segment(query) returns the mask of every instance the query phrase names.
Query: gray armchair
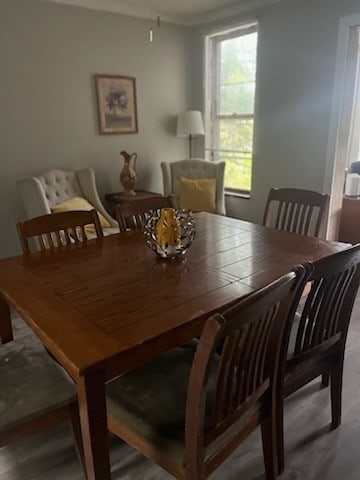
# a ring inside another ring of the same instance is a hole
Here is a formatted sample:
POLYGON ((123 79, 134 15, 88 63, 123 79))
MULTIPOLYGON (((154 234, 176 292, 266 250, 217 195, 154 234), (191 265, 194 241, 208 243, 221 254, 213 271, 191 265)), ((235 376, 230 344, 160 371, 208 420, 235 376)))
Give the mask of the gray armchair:
POLYGON ((216 185, 216 213, 226 215, 225 205, 224 184, 225 162, 214 162, 201 159, 195 159, 193 158, 170 163, 162 161, 161 166, 163 176, 164 196, 173 195, 178 206, 179 204, 179 177, 183 177, 195 180, 198 179, 207 179, 214 178, 217 180, 216 185))
POLYGON ((115 219, 111 217, 105 209, 100 199, 96 188, 95 177, 95 171, 91 168, 73 171, 72 170, 52 169, 33 177, 22 180, 17 182, 16 188, 19 193, 24 205, 28 218, 32 218, 38 216, 52 213, 51 208, 57 204, 76 196, 85 198, 94 208, 104 216, 111 226, 111 228, 104 228, 104 235, 116 233, 119 231, 117 223, 115 219))

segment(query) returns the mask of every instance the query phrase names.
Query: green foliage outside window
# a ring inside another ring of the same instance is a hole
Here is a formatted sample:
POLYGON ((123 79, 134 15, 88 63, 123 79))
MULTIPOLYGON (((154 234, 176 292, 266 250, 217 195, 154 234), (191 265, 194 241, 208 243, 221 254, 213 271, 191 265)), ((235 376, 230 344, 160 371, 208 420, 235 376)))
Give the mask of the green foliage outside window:
POLYGON ((229 188, 251 191, 252 152, 253 148, 253 122, 255 90, 257 33, 254 32, 219 41, 217 45, 220 60, 218 74, 218 98, 215 102, 213 121, 216 133, 213 139, 213 149, 217 152, 216 159, 226 161, 225 185, 229 188))
POLYGON ((253 126, 253 119, 240 119, 227 119, 219 120, 220 129, 219 136, 219 159, 226 161, 225 180, 226 187, 250 191, 251 187, 252 146, 253 126))
POLYGON ((226 162, 225 177, 225 184, 227 188, 233 189, 237 189, 247 191, 251 191, 251 180, 252 158, 235 154, 224 154, 222 152, 219 156, 219 160, 226 162))
POLYGON ((256 54, 257 32, 221 41, 220 45, 220 103, 218 113, 222 115, 241 114, 253 114, 254 110, 255 79, 256 69, 256 54))

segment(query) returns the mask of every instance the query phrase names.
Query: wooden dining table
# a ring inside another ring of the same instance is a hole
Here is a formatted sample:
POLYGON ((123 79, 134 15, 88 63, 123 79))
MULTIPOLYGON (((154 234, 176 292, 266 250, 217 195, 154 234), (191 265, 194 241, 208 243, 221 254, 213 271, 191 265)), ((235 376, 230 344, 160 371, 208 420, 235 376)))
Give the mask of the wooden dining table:
POLYGON ((199 335, 206 319, 214 312, 221 312, 236 301, 281 276, 298 264, 318 259, 343 249, 348 245, 294 234, 219 215, 200 213, 196 215, 196 239, 183 258, 174 260, 159 259, 146 245, 141 231, 129 231, 85 242, 81 245, 59 248, 52 251, 34 253, 0 260, 0 334, 3 344, 12 339, 10 307, 18 313, 36 334, 44 345, 74 380, 77 388, 86 467, 88 480, 110 480, 109 441, 106 412, 105 382, 148 361, 162 353, 199 335))

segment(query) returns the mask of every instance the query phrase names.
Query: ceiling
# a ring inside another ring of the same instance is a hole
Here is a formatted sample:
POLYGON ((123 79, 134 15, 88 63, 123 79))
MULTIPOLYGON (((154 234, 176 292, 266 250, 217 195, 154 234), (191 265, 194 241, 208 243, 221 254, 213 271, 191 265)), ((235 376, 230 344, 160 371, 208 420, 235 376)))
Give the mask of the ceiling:
POLYGON ((278 2, 284 0, 46 0, 53 3, 60 3, 73 6, 122 14, 144 18, 155 18, 159 15, 162 20, 175 23, 187 25, 195 25, 230 16, 243 12, 255 6, 259 6, 278 2))

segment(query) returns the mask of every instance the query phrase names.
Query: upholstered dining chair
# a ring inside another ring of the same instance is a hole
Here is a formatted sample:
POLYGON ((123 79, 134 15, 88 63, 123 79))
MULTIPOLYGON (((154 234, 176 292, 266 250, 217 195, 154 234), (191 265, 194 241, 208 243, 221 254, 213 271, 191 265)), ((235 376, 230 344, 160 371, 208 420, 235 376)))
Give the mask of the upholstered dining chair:
POLYGON ((86 241, 89 236, 103 237, 103 233, 97 213, 94 209, 90 211, 71 211, 44 215, 22 222, 17 222, 17 229, 23 252, 25 254, 30 253, 29 237, 35 239, 41 250, 80 243, 86 241))
POLYGON ((78 452, 82 458, 82 444, 76 390, 71 380, 60 366, 52 360, 40 343, 28 338, 18 338, 0 347, 0 448, 30 435, 34 435, 65 421, 71 421, 78 452))
MULTIPOLYGON (((61 367, 51 357, 41 344, 32 338, 18 338, 0 347, 0 447, 6 445, 19 439, 39 432, 67 420, 72 422, 73 431, 77 448, 81 461, 83 461, 83 452, 76 390, 72 381, 61 367)), ((93 211, 74 211, 43 215, 17 224, 19 235, 24 254, 30 253, 29 238, 36 237, 41 251, 54 248, 64 245, 77 245, 86 240, 87 236, 86 228, 91 227, 99 238, 103 236, 97 212, 93 211)))
POLYGON ((142 229, 148 217, 149 213, 164 208, 174 208, 175 206, 174 198, 172 195, 166 196, 162 196, 158 196, 139 200, 133 203, 128 201, 124 204, 118 204, 114 206, 114 214, 116 219, 117 219, 120 231, 125 231, 129 229, 142 229))
MULTIPOLYGON (((257 426, 261 425, 266 476, 269 480, 277 477, 275 381, 279 351, 283 347, 282 336, 289 306, 296 286, 296 274, 291 272, 271 284, 240 301, 222 314, 216 314, 207 320, 200 339, 169 351, 143 367, 122 376, 107 385, 108 426, 111 431, 160 465, 178 479, 196 480, 208 477, 257 426)), ((297 273, 302 275, 303 270, 299 269, 297 273)))
POLYGON ((225 203, 224 184, 225 162, 214 162, 201 159, 192 158, 174 162, 162 162, 161 166, 163 178, 164 195, 174 195, 176 206, 181 207, 180 194, 180 178, 195 180, 208 179, 216 179, 215 192, 215 212, 224 215, 226 214, 225 203))
MULTIPOLYGON (((288 396, 318 376, 322 375, 330 378, 332 429, 337 428, 341 422, 341 407, 344 355, 348 328, 354 303, 360 282, 360 244, 304 266, 307 272, 301 281, 292 308, 292 314, 296 311, 293 324, 289 324, 289 329, 285 336, 286 345, 290 341, 286 358, 281 361, 281 368, 285 371, 279 376, 284 378, 282 399, 288 396), (306 284, 311 285, 311 289, 306 298, 300 300, 301 293, 306 284)), ((279 471, 283 471, 284 463, 283 429, 281 425, 279 429, 279 471)), ((282 409, 280 401, 278 406, 282 409)))
MULTIPOLYGON (((29 219, 35 217, 52 213, 52 209, 54 209, 65 202, 75 198, 83 199, 89 204, 88 209, 96 209, 98 213, 102 215, 107 224, 103 227, 104 236, 119 232, 116 220, 110 216, 104 207, 99 197, 96 186, 95 177, 95 171, 91 168, 85 169, 77 170, 51 169, 33 177, 18 181, 16 184, 16 188, 21 198, 27 215, 29 219)), ((75 210, 81 208, 72 208, 75 210)))
POLYGON ((263 225, 269 226, 275 228, 305 235, 319 236, 320 229, 325 216, 327 205, 329 201, 329 195, 322 194, 314 191, 292 188, 271 188, 268 196, 263 219, 263 225))

